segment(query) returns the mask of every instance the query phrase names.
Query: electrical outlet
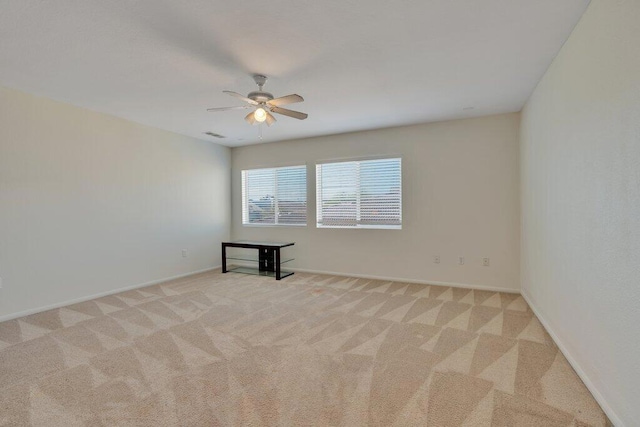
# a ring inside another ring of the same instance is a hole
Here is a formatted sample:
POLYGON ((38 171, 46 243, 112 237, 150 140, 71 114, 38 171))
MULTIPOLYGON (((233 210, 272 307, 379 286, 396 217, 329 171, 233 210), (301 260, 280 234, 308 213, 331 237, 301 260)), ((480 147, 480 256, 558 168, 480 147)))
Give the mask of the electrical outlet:
POLYGON ((435 255, 433 258, 433 262, 437 264, 441 263, 440 262, 440 257, 439 255, 435 255))
POLYGON ((484 259, 483 257, 483 266, 487 267, 490 266, 490 259, 489 257, 485 257, 484 259))
POLYGON ((464 257, 460 256, 458 262, 459 265, 464 265, 465 262, 464 257))
POLYGON ((188 258, 188 250, 186 249, 182 249, 182 257, 186 258, 187 256, 188 258))

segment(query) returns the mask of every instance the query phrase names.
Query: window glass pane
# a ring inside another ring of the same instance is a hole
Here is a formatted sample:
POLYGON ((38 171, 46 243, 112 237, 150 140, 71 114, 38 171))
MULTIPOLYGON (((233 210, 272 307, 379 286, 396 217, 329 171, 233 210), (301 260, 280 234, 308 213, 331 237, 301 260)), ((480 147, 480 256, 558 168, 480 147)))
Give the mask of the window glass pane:
POLYGON ((361 162, 360 173, 361 192, 360 219, 360 224, 377 225, 401 225, 401 175, 399 159, 382 159, 384 160, 367 161, 361 162))
POLYGON ((278 191, 277 193, 278 205, 278 224, 295 224, 302 225, 306 224, 306 213, 307 209, 306 198, 306 167, 293 167, 291 168, 280 168, 276 171, 278 191))
POLYGON ((357 218, 357 162, 344 162, 338 163, 318 165, 320 176, 318 190, 318 223, 323 225, 332 226, 352 226, 356 224, 357 218))
POLYGON ((249 223, 257 223, 274 224, 275 212, 275 170, 271 169, 247 170, 246 181, 246 192, 249 223))

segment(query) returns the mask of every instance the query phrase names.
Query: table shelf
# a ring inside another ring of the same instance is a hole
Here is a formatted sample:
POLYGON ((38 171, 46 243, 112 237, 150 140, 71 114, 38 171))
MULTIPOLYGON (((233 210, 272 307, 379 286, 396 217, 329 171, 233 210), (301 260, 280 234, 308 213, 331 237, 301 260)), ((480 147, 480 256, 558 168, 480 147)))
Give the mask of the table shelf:
MULTIPOLYGON (((227 254, 226 258, 229 260, 235 260, 253 262, 260 262, 259 257, 249 254, 233 254, 231 255, 227 254)), ((281 264, 283 264, 294 260, 296 258, 287 258, 289 259, 285 259, 281 260, 281 264)))
MULTIPOLYGON (((276 272, 274 271, 259 270, 258 268, 242 266, 230 266, 227 270, 227 272, 233 272, 247 274, 252 275, 256 275, 270 277, 276 277, 276 272)), ((293 272, 281 270, 280 274, 280 278, 284 278, 294 274, 293 272)))

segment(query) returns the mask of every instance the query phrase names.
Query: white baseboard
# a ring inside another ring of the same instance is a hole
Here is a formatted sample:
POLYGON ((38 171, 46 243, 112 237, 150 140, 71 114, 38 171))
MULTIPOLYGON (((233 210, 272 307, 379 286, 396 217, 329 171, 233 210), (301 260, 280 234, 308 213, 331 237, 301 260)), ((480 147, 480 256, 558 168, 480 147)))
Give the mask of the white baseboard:
POLYGON ((124 287, 103 292, 86 296, 49 305, 0 316, 0 322, 22 317, 53 309, 59 308, 78 303, 126 291, 149 286, 177 279, 193 275, 210 271, 220 268, 222 266, 215 266, 200 270, 186 273, 170 277, 155 280, 139 284, 124 287))
POLYGON ((534 313, 545 328, 560 350, 577 374, 594 397, 614 426, 619 427, 624 427, 623 423, 609 404, 593 383, 577 361, 570 352, 556 333, 549 322, 535 305, 527 291, 522 288, 521 294, 534 313))
POLYGON ((302 272, 314 274, 321 274, 370 279, 379 280, 432 285, 482 290, 495 292, 514 293, 518 294, 521 292, 516 289, 479 285, 475 284, 468 284, 449 282, 422 280, 378 276, 349 273, 314 270, 299 268, 291 268, 287 267, 284 269, 296 272, 302 272))

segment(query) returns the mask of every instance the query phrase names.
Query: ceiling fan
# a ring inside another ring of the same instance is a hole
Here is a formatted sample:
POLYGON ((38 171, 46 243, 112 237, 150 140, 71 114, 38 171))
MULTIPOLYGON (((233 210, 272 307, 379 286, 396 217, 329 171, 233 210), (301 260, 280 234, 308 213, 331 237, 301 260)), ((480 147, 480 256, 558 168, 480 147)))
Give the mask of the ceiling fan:
POLYGON ((248 123, 253 124, 266 122, 267 126, 271 126, 276 120, 272 113, 280 114, 301 120, 307 119, 308 114, 283 108, 280 106, 305 101, 301 96, 294 94, 276 98, 269 92, 263 91, 263 87, 266 82, 267 77, 263 75, 254 75, 253 77, 255 82, 258 86, 259 90, 250 92, 246 97, 236 92, 230 91, 223 91, 223 92, 240 99, 250 105, 229 107, 211 108, 206 110, 212 112, 242 109, 253 109, 245 118, 248 123))

